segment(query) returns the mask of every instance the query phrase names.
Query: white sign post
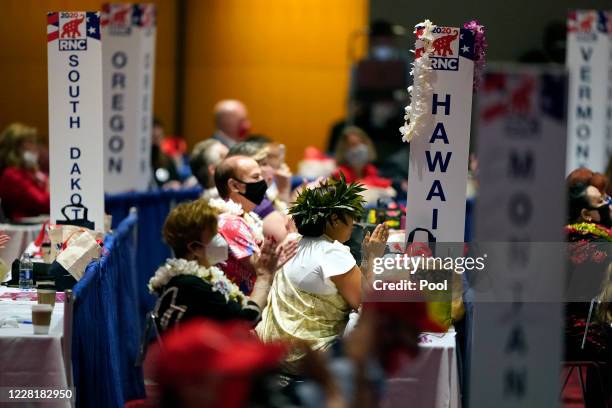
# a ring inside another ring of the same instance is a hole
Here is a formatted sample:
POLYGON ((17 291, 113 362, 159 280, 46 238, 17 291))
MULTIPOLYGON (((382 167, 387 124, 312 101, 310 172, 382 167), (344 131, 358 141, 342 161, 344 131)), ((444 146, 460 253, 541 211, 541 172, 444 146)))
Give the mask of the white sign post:
MULTIPOLYGON (((426 123, 410 142, 410 158, 407 203, 407 214, 406 237, 407 241, 425 242, 434 240, 438 242, 464 242, 466 194, 474 68, 474 34, 471 30, 438 26, 433 28, 433 36, 431 62, 434 73, 431 85, 433 89, 431 100, 427 102, 430 109, 430 116, 426 123)), ((420 39, 416 40, 417 58, 422 45, 420 39)))
POLYGON ((102 49, 100 39, 99 12, 54 12, 48 14, 47 31, 49 122, 51 216, 52 222, 61 221, 77 222, 87 220, 92 221, 97 229, 104 229, 102 89, 102 49))
POLYGON ((476 240, 481 252, 486 252, 486 271, 475 273, 472 280, 474 305, 470 379, 470 407, 551 407, 559 405, 559 382, 562 357, 562 299, 565 265, 562 226, 565 220, 565 183, 564 179, 566 75, 561 69, 507 66, 488 69, 479 93, 479 131, 478 152, 480 176, 480 186, 476 212, 476 240))
POLYGON ((117 3, 119 4, 104 4, 101 22, 104 42, 103 49, 104 95, 104 154, 105 192, 114 193, 136 190, 146 190, 150 179, 150 157, 153 87, 153 76, 155 37, 155 6, 148 4, 137 4, 117 3))
POLYGON ((567 48, 566 64, 569 71, 569 93, 567 157, 566 174, 579 167, 586 167, 594 171, 604 172, 608 161, 609 143, 612 137, 609 133, 608 118, 610 83, 610 54, 611 50, 608 32, 607 13, 602 11, 588 10, 570 11, 568 19, 567 48))

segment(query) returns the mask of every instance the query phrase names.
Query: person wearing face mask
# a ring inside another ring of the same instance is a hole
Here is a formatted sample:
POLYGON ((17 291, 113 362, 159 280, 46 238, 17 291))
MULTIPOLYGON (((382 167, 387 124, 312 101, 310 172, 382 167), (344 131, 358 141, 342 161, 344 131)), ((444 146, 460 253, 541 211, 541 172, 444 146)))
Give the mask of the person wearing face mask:
POLYGON ((600 361, 608 364, 601 365, 597 374, 591 367, 587 371, 587 380, 585 398, 585 407, 601 407, 612 397, 610 390, 602 391, 599 385, 600 374, 604 379, 603 384, 609 384, 612 377, 612 368, 609 364, 612 359, 612 331, 609 322, 600 320, 590 300, 599 296, 602 287, 606 285, 608 268, 612 259, 609 247, 612 240, 612 225, 611 208, 605 196, 593 185, 580 182, 569 183, 568 225, 565 227, 568 243, 569 264, 566 281, 566 296, 568 300, 565 311, 565 361, 600 361))
POLYGON ((248 136, 251 126, 246 106, 241 102, 237 100, 222 100, 216 104, 213 111, 216 130, 212 137, 222 143, 227 147, 230 148, 235 144, 244 139, 248 136))
POLYGON ((291 231, 290 224, 290 218, 285 215, 286 205, 281 206, 278 201, 270 198, 270 188, 274 186, 275 174, 275 170, 269 161, 269 144, 253 141, 246 141, 235 144, 229 151, 228 157, 243 155, 254 159, 260 167, 264 179, 267 185, 266 195, 260 204, 256 206, 253 210, 263 221, 263 231, 264 235, 274 237, 278 242, 282 242, 288 235, 291 231))
POLYGON ((167 260, 156 272, 149 282, 149 289, 159 297, 156 308, 157 324, 161 331, 166 330, 178 323, 197 317, 204 317, 220 321, 233 320, 244 320, 254 325, 259 321, 262 309, 265 305, 272 279, 277 266, 276 244, 269 239, 263 244, 259 258, 254 267, 256 277, 253 290, 248 297, 227 279, 221 270, 214 266, 227 260, 228 256, 228 247, 226 242, 217 232, 217 222, 218 212, 203 199, 180 204, 171 211, 165 222, 162 233, 165 241, 172 249, 176 258, 167 260))
POLYGON ((19 221, 23 218, 49 214, 50 208, 50 200, 48 180, 48 176, 39 170, 37 135, 36 129, 20 123, 13 123, 7 127, 0 136, 0 197, 5 215, 13 221, 19 221))
POLYGON ((363 130, 357 127, 349 126, 342 133, 337 146, 335 154, 338 167, 336 174, 343 173, 348 184, 357 180, 367 186, 382 187, 389 187, 392 181, 378 176, 378 171, 373 163, 376 159, 376 152, 373 144, 371 140, 363 130))
POLYGON ((338 142, 335 155, 338 168, 334 174, 334 178, 339 179, 341 172, 348 183, 357 181, 365 185, 367 189, 364 195, 368 203, 375 203, 379 198, 395 196, 396 192, 391 186, 392 180, 378 176, 378 170, 373 163, 376 158, 376 152, 373 143, 366 133, 361 128, 350 126, 344 129, 338 142))
MULTIPOLYGON (((240 155, 225 158, 215 169, 215 183, 221 199, 215 200, 210 200, 210 205, 219 209, 221 213, 219 217, 219 233, 228 244, 229 254, 227 261, 220 266, 229 278, 240 287, 245 294, 250 294, 254 287, 256 276, 254 267, 260 255, 260 246, 264 240, 263 221, 252 211, 263 201, 268 187, 260 166, 254 159, 240 155)), ((297 244, 293 241, 286 240, 279 245, 279 256, 281 265, 294 254, 297 244)))

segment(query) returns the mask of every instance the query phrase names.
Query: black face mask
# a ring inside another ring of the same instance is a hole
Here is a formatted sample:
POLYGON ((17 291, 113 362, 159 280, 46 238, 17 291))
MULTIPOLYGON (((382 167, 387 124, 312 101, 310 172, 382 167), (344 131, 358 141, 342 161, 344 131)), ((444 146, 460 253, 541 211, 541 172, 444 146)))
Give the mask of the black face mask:
POLYGON ((598 211, 600 217, 600 221, 599 224, 607 228, 612 228, 612 219, 610 213, 610 208, 608 204, 606 204, 599 207, 594 207, 591 209, 598 211))
POLYGON ((246 185, 246 189, 244 193, 239 193, 243 196, 258 206, 262 202, 265 196, 266 192, 268 188, 266 181, 263 179, 259 181, 247 183, 240 180, 236 180, 246 185))

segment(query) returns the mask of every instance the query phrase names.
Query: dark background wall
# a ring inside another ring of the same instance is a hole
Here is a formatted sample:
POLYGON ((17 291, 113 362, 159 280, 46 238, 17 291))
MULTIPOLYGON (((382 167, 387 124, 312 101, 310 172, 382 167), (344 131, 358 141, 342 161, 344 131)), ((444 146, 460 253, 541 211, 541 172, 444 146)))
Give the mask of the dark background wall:
POLYGON ((485 0, 442 1, 430 0, 425 1, 405 0, 370 0, 370 20, 382 18, 394 23, 404 25, 408 30, 408 34, 402 41, 403 49, 413 49, 413 38, 412 32, 415 24, 428 18, 436 25, 449 26, 459 26, 466 22, 476 18, 487 28, 487 38, 489 49, 487 57, 489 61, 516 61, 519 56, 532 48, 542 48, 542 39, 545 27, 550 22, 555 20, 565 22, 567 9, 612 9, 612 2, 608 0, 585 0, 581 1, 563 0, 485 0))

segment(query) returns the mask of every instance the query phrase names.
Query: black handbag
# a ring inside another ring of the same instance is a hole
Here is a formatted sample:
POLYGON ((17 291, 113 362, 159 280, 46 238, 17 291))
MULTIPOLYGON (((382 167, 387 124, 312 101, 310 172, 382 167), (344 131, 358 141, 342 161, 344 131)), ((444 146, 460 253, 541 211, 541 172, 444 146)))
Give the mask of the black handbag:
POLYGON ((72 225, 89 229, 94 231, 95 223, 88 219, 88 208, 81 204, 69 204, 61 208, 62 215, 64 216, 65 220, 56 220, 56 224, 61 225, 72 225), (83 218, 70 219, 68 215, 66 214, 66 210, 72 208, 77 208, 82 210, 83 214, 83 218))
POLYGON ((408 234, 407 239, 407 244, 415 242, 414 241, 414 239, 416 232, 422 231, 427 233, 427 242, 432 254, 435 254, 436 238, 433 233, 429 230, 425 228, 420 227, 416 227, 408 234))

